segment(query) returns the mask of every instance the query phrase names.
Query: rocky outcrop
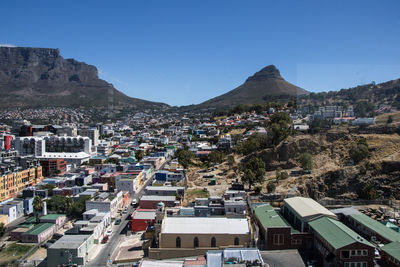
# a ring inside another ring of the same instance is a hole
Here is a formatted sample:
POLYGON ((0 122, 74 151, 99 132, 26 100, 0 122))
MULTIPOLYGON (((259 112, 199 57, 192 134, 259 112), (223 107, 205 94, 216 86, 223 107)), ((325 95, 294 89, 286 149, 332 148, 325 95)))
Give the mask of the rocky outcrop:
POLYGON ((114 107, 120 108, 123 107, 138 108, 156 108, 166 106, 165 104, 157 103, 129 97, 114 88, 112 84, 106 82, 98 77, 98 71, 96 67, 73 59, 64 59, 60 54, 59 49, 43 48, 17 47, 0 47, 0 106, 4 108, 17 106, 22 107, 71 106, 98 107, 107 107, 111 102, 114 107))

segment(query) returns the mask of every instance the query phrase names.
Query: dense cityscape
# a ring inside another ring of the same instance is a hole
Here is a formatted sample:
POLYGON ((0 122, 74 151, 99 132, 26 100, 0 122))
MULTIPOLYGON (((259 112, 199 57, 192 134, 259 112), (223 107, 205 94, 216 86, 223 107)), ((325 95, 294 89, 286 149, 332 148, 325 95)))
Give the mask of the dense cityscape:
POLYGON ((342 267, 400 267, 400 20, 398 0, 328 1, 215 0, 79 1, 20 0, 3 2, 0 6, 0 193, 0 267, 342 267))

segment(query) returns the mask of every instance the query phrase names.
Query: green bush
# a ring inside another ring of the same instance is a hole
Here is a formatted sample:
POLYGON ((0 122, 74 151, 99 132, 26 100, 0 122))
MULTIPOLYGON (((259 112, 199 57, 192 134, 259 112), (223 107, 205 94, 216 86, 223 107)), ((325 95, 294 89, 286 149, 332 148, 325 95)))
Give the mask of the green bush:
POLYGON ((301 167, 305 170, 311 170, 313 167, 313 162, 312 155, 309 153, 304 153, 300 155, 299 160, 301 167))
POLYGON ((353 144, 350 149, 349 152, 350 157, 355 163, 359 163, 360 162, 369 156, 369 152, 368 148, 365 144, 359 143, 357 144, 353 144))
POLYGON ((275 182, 271 180, 272 181, 269 181, 266 187, 267 191, 269 192, 267 193, 270 193, 274 192, 276 188, 276 184, 275 182))

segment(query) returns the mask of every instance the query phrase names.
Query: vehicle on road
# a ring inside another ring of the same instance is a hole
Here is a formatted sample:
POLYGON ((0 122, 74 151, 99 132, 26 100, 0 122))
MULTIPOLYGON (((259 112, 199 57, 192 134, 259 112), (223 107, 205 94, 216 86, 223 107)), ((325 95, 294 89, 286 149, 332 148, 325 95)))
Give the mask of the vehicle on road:
POLYGON ((136 207, 138 204, 136 199, 133 199, 131 203, 132 208, 133 207, 136 207))
POLYGON ((121 223, 121 219, 117 219, 114 224, 117 225, 119 225, 121 223))
POLYGON ((107 243, 109 238, 106 234, 106 237, 105 235, 101 242, 103 244, 107 243))
POLYGON ((127 214, 128 213, 128 209, 126 207, 123 212, 123 214, 127 214))
POLYGON ((110 235, 108 236, 112 235, 113 231, 114 230, 111 229, 107 230, 107 235, 110 235))

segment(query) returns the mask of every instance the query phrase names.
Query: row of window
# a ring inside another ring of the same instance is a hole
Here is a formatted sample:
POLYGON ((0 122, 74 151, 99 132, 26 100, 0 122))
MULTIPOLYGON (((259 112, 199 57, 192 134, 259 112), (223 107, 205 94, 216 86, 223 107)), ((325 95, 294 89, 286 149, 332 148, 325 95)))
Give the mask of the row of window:
POLYGON ((346 267, 366 267, 368 266, 367 262, 345 262, 344 265, 346 267))
MULTIPOLYGON (((194 237, 193 243, 194 247, 195 248, 199 247, 199 241, 198 237, 194 237)), ((176 239, 176 248, 181 248, 181 238, 178 236, 176 239)), ((211 238, 210 247, 216 247, 216 238, 214 237, 211 238)), ((234 245, 237 246, 239 245, 239 238, 237 237, 235 237, 234 241, 234 245)))
POLYGON ((368 250, 342 250, 341 253, 341 258, 344 259, 349 259, 350 257, 357 256, 368 256, 368 250))

